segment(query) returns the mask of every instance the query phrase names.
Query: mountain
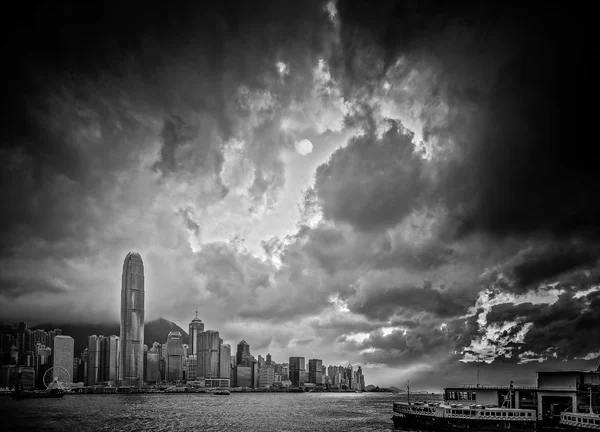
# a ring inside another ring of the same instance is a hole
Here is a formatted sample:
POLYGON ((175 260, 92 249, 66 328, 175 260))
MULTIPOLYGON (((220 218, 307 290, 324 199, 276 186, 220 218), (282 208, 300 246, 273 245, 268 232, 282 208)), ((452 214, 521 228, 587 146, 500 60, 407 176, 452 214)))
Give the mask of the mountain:
POLYGON ((406 391, 393 386, 386 388, 372 385, 368 385, 365 387, 365 391, 370 392, 389 392, 402 393, 406 391))
MULTIPOLYGON (((59 327, 62 331, 62 334, 70 336, 74 339, 75 344, 74 353, 77 358, 87 346, 87 340, 89 335, 102 335, 107 336, 120 334, 120 324, 83 324, 71 323, 67 324, 53 323, 41 323, 31 328, 34 329, 42 329, 49 331, 59 327)), ((180 331, 182 335, 183 344, 188 344, 189 340, 187 332, 174 323, 161 317, 161 318, 144 323, 144 344, 151 346, 153 342, 165 343, 169 332, 174 331, 180 331)))
POLYGON ((394 386, 390 386, 392 387, 389 387, 389 391, 390 390, 394 392, 402 393, 406 392, 405 390, 398 388, 394 386))

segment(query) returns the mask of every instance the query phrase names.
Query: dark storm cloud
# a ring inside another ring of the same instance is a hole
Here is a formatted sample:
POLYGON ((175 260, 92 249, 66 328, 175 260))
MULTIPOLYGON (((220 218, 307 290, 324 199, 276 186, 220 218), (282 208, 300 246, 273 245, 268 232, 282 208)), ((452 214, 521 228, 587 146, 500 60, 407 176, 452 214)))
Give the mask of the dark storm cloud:
POLYGON ((427 187, 427 176, 421 160, 413 151, 412 134, 394 121, 390 121, 390 126, 381 139, 377 138, 372 127, 368 126, 364 135, 351 139, 347 147, 337 150, 328 161, 317 169, 315 185, 315 189, 321 201, 324 216, 338 221, 350 223, 359 229, 366 230, 387 228, 399 222, 417 206, 427 187))
POLYGON ((0 295, 10 299, 13 299, 17 297, 35 294, 33 295, 62 294, 67 293, 69 290, 55 281, 49 280, 45 280, 41 281, 32 277, 6 277, 2 276, 0 279, 0 295))
POLYGON ((370 287, 348 301, 348 306, 351 311, 363 314, 368 318, 385 320, 390 318, 398 312, 412 313, 427 312, 442 318, 454 317, 465 312, 468 307, 474 303, 475 293, 467 289, 442 290, 431 286, 427 281, 422 287, 412 285, 393 287, 370 287))
POLYGON ((558 359, 565 359, 572 360, 576 357, 584 357, 589 354, 598 351, 598 341, 600 341, 600 332, 597 324, 600 319, 600 292, 596 291, 576 298, 571 292, 562 293, 554 304, 536 304, 526 303, 518 305, 506 304, 494 306, 487 316, 488 323, 500 323, 520 320, 521 324, 528 323, 533 324, 526 335, 520 350, 538 353, 541 357, 549 352, 556 353, 558 359))
POLYGON ((361 92, 357 88, 370 91, 375 83, 381 83, 385 73, 402 54, 410 64, 418 65, 418 61, 429 61, 436 69, 436 87, 431 93, 429 108, 441 97, 448 105, 449 114, 441 129, 425 124, 424 137, 439 135, 444 141, 448 134, 453 135, 462 155, 459 166, 450 167, 439 193, 453 210, 453 216, 460 220, 462 233, 484 232, 499 236, 547 231, 561 236, 597 236, 599 209, 591 198, 600 192, 600 177, 593 158, 584 157, 591 152, 590 140, 582 137, 574 109, 561 107, 577 106, 578 91, 573 91, 568 99, 560 100, 565 96, 562 83, 576 81, 577 70, 561 60, 561 47, 569 47, 569 58, 585 58, 585 26, 576 25, 574 18, 567 18, 557 9, 536 4, 519 5, 508 3, 499 5, 476 1, 443 6, 432 2, 383 1, 374 6, 368 2, 340 1, 337 5, 341 23, 342 64, 336 69, 343 78, 348 98, 361 92), (382 73, 374 74, 358 66, 353 59, 362 53, 366 44, 384 65, 382 73), (464 113, 474 113, 471 120, 464 113))
POLYGON ((542 245, 524 254, 521 262, 514 266, 512 272, 516 280, 516 284, 520 289, 527 290, 533 285, 542 282, 554 282, 551 279, 569 271, 579 268, 580 269, 595 267, 600 256, 600 245, 587 245, 581 242, 566 244, 558 244, 554 243, 542 245))

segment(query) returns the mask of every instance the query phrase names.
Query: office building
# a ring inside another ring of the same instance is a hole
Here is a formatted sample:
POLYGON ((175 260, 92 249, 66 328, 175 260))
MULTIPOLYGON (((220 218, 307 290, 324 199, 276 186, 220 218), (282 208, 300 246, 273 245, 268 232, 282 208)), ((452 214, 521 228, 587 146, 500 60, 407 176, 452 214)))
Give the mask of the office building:
POLYGON ((231 346, 228 344, 220 344, 219 363, 219 377, 225 379, 231 379, 231 368, 230 364, 231 358, 231 346))
POLYGON ((272 364, 272 358, 270 353, 268 353, 266 357, 266 366, 271 366, 272 364))
POLYGON ((121 351, 120 378, 126 383, 139 385, 143 383, 143 355, 144 333, 144 271, 143 262, 140 255, 134 252, 129 252, 126 257, 123 266, 121 300, 121 314, 120 331, 121 351))
POLYGON ((165 365, 165 373, 166 375, 165 380, 171 382, 183 380, 183 346, 181 333, 178 331, 171 331, 168 335, 166 346, 165 365))
POLYGON ((252 366, 246 366, 236 365, 233 370, 234 372, 234 387, 244 387, 251 388, 253 384, 252 375, 252 366))
POLYGON ((87 371, 85 385, 94 385, 99 383, 108 382, 115 383, 119 380, 120 357, 120 338, 115 335, 107 336, 109 337, 92 335, 88 337, 88 341, 86 365, 87 371))
POLYGON ((305 357, 289 357, 289 378, 292 382, 292 386, 297 387, 304 385, 306 380, 305 357))
POLYGON ((221 340, 218 331, 208 330, 203 332, 199 333, 198 337, 197 360, 197 378, 218 378, 220 373, 219 355, 221 340))
POLYGON ((194 319, 190 322, 189 327, 189 346, 188 355, 198 355, 197 349, 198 347, 198 338, 200 333, 204 332, 204 324, 200 318, 199 320, 198 313, 196 309, 196 315, 194 319))
POLYGON ((154 348, 150 348, 146 354, 146 360, 145 379, 147 383, 155 384, 161 381, 161 377, 159 367, 159 354, 158 349, 154 348))
POLYGON ((54 336, 52 354, 52 367, 61 369, 55 369, 54 379, 66 383, 72 383, 73 381, 72 373, 73 369, 74 347, 74 341, 72 337, 63 335, 54 336))
POLYGON ((259 374, 258 387, 271 387, 275 380, 275 374, 273 366, 265 366, 259 369, 259 374))
POLYGON ((309 359, 309 373, 308 382, 318 385, 322 385, 322 360, 318 359, 309 359))
POLYGON ((236 360, 236 364, 242 366, 247 367, 251 366, 252 360, 251 361, 250 347, 248 343, 244 340, 243 340, 238 343, 237 348, 236 360))
POLYGON ((192 354, 187 357, 187 373, 186 380, 189 381, 195 381, 197 377, 197 356, 192 354))

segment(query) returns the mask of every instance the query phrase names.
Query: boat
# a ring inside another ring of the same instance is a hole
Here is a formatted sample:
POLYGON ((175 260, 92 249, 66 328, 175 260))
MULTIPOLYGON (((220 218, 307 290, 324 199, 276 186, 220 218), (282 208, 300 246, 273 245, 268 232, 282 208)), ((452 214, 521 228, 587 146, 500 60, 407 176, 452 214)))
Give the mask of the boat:
POLYGON ((573 386, 571 390, 567 390, 568 379, 561 380, 556 376, 572 374, 575 380, 578 375, 568 371, 555 373, 551 379, 553 387, 548 386, 549 379, 539 379, 554 372, 538 372, 538 386, 513 386, 512 380, 509 386, 481 385, 463 385, 444 389, 444 400, 435 402, 417 401, 411 402, 410 387, 407 387, 407 400, 393 403, 393 421, 395 426, 404 430, 411 429, 441 431, 452 431, 470 429, 484 432, 490 431, 507 430, 524 432, 543 431, 566 432, 600 431, 600 414, 594 412, 592 392, 600 375, 595 372, 588 373, 580 383, 586 380, 589 394, 589 404, 581 405, 577 402, 578 396, 582 391, 573 386), (557 388, 562 391, 557 397, 557 388), (568 399, 574 403, 567 403, 568 399))
POLYGON ((22 375, 23 374, 19 373, 18 380, 15 389, 11 395, 11 398, 18 400, 24 399, 35 398, 59 398, 64 397, 65 391, 59 388, 54 388, 43 390, 24 390, 22 382, 22 375))
POLYGON ((64 396, 65 392, 61 389, 51 389, 49 390, 43 390, 21 391, 22 392, 15 391, 11 396, 11 398, 18 400, 32 398, 60 398, 64 396))
POLYGON ((537 418, 535 410, 512 408, 489 407, 478 405, 466 406, 462 404, 411 402, 395 402, 393 407, 394 415, 393 420, 396 427, 420 428, 443 431, 473 429, 479 431, 493 431, 507 429, 514 431, 533 431, 536 426, 537 418))
POLYGON ((214 393, 214 395, 230 395, 230 391, 227 389, 217 389, 214 393))
POLYGON ((592 396, 592 390, 590 386, 589 395, 589 412, 579 412, 575 413, 571 412, 562 412, 560 415, 560 419, 559 424, 568 431, 579 431, 600 430, 600 414, 594 412, 592 404, 593 397, 592 396))

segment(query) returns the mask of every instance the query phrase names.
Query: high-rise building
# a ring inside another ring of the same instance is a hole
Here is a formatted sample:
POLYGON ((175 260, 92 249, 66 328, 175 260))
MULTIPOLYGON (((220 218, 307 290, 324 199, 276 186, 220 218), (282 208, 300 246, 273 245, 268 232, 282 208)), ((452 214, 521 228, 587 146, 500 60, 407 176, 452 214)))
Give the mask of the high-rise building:
POLYGON ((264 367, 264 363, 265 363, 264 359, 261 354, 260 356, 259 354, 258 358, 257 363, 258 361, 258 367, 260 368, 264 367))
POLYGON ((87 378, 85 382, 86 385, 94 385, 103 382, 115 382, 119 380, 120 357, 120 337, 113 335, 106 337, 101 335, 99 336, 93 335, 88 337, 87 358, 87 378))
POLYGON ((198 312, 196 309, 196 315, 194 319, 190 322, 189 327, 189 348, 188 355, 196 355, 198 354, 197 350, 198 346, 198 338, 200 333, 204 332, 204 324, 201 319, 200 320, 198 316, 198 312))
POLYGON ((252 371, 252 366, 246 366, 236 365, 233 370, 234 374, 234 387, 245 387, 250 388, 253 386, 252 371))
POLYGON ((221 340, 218 331, 208 330, 203 332, 199 333, 198 338, 197 371, 196 378, 218 378, 220 373, 219 356, 220 344, 221 340))
POLYGON ((181 333, 178 331, 171 331, 168 336, 166 346, 165 365, 166 381, 179 381, 183 379, 183 346, 181 333))
POLYGON ((268 353, 266 357, 266 364, 267 366, 271 366, 272 364, 272 358, 270 353, 268 353))
POLYGON ((308 382, 320 385, 322 382, 322 360, 318 359, 309 359, 309 375, 308 382))
POLYGON ((159 368, 159 353, 157 347, 152 347, 154 348, 150 348, 146 354, 146 368, 145 372, 146 378, 146 382, 151 383, 156 383, 162 380, 161 379, 159 368))
POLYGON ((120 334, 121 346, 121 365, 120 370, 121 380, 133 384, 141 384, 143 380, 143 355, 144 333, 144 271, 143 262, 140 255, 135 252, 129 252, 124 261, 122 277, 120 334))
POLYGON ((274 368, 271 366, 265 366, 259 369, 259 380, 258 387, 271 387, 275 381, 275 377, 274 368))
POLYGON ((243 340, 238 343, 237 347, 236 360, 236 364, 242 366, 248 367, 251 366, 251 360, 250 347, 248 343, 244 340, 243 340))
POLYGON ((94 385, 100 382, 99 376, 100 374, 101 348, 100 337, 94 335, 88 336, 87 367, 87 379, 84 384, 88 386, 94 385))
POLYGON ((361 391, 365 391, 364 377, 361 366, 358 366, 357 373, 357 389, 361 391))
POLYGON ((289 378, 292 382, 292 386, 297 387, 304 385, 306 379, 305 358, 303 357, 289 357, 289 378))
POLYGON ((187 357, 188 362, 187 365, 187 378, 186 376, 187 381, 194 381, 196 380, 197 370, 197 356, 192 354, 187 357))
POLYGON ((55 374, 53 378, 63 382, 67 382, 72 383, 73 381, 72 373, 73 369, 74 347, 74 341, 72 337, 63 335, 55 336, 53 343, 52 356, 52 365, 55 369, 55 374), (69 374, 64 373, 65 369, 69 374))
POLYGON ((231 379, 231 368, 230 364, 231 356, 231 346, 228 344, 220 344, 219 363, 219 377, 223 379, 231 379))

